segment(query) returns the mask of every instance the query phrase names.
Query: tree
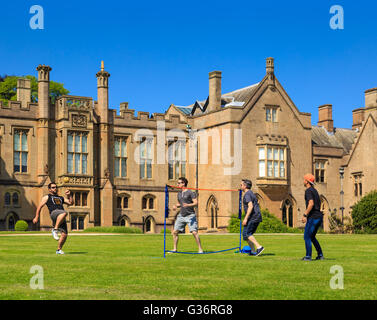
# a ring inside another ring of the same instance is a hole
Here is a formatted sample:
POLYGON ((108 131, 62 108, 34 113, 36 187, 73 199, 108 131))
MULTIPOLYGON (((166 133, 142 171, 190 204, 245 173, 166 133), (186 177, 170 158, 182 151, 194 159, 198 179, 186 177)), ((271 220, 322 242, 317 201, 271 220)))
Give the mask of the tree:
POLYGON ((362 197, 360 201, 353 206, 352 211, 352 217, 353 221, 354 229, 356 233, 377 233, 377 191, 375 190, 362 197))
MULTIPOLYGON (((34 76, 28 75, 24 77, 13 76, 9 76, 5 75, 6 76, 0 77, 0 100, 7 102, 9 100, 16 101, 17 97, 17 78, 26 78, 31 80, 31 102, 38 102, 38 79, 34 76)), ((53 104, 59 96, 68 94, 70 92, 66 89, 65 89, 63 84, 58 82, 50 81, 49 93, 51 100, 53 104)))

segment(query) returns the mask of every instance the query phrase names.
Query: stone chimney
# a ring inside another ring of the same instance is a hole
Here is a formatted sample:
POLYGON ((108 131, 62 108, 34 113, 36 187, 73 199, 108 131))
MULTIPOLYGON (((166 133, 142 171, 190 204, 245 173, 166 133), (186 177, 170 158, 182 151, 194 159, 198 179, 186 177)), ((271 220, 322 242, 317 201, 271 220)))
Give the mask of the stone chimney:
POLYGON ((333 132, 334 128, 333 126, 332 113, 332 105, 330 104, 326 104, 328 105, 323 105, 319 107, 318 108, 319 113, 318 122, 318 126, 322 126, 329 132, 333 132))
POLYGON ((373 107, 377 107, 377 88, 373 88, 365 91, 365 107, 368 108, 373 107))
POLYGON ((221 107, 221 71, 213 71, 209 73, 209 103, 207 109, 209 111, 219 110, 221 107))
POLYGON ((353 120, 352 129, 360 128, 362 124, 363 119, 364 121, 364 116, 365 108, 359 108, 352 111, 353 120))
POLYGON ((18 79, 17 80, 17 101, 21 101, 21 104, 22 108, 26 108, 28 102, 31 102, 31 80, 29 79, 20 78, 18 79))

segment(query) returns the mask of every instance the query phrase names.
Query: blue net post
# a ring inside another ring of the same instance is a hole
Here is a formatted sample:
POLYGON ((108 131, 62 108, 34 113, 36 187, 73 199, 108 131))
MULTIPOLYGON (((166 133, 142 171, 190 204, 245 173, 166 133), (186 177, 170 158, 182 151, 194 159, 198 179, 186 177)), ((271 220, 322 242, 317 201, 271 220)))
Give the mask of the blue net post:
POLYGON ((168 217, 169 213, 169 196, 168 187, 166 184, 165 189, 165 206, 164 223, 164 258, 166 258, 166 218, 168 217))
POLYGON ((239 214, 240 226, 239 243, 239 249, 241 253, 241 242, 242 226, 242 191, 240 188, 239 193, 239 214))

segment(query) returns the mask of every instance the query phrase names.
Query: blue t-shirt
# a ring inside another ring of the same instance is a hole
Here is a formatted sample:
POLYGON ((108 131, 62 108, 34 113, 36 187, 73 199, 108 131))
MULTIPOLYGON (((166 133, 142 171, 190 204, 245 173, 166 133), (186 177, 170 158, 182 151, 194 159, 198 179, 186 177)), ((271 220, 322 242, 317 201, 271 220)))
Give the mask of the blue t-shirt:
POLYGON ((249 217, 248 221, 256 222, 260 222, 262 221, 262 217, 259 205, 257 199, 257 198, 254 193, 250 190, 248 190, 244 195, 243 199, 243 203, 245 214, 247 213, 248 205, 249 202, 252 202, 253 206, 253 209, 249 217))

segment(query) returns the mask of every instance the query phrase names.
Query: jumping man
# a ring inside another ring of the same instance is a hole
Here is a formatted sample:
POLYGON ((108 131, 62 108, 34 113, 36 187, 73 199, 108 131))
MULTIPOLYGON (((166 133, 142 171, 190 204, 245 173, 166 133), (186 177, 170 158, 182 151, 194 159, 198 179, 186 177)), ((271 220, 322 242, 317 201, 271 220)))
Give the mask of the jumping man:
POLYGON ((55 254, 64 254, 62 248, 67 238, 68 233, 66 221, 67 212, 64 209, 63 204, 73 205, 73 201, 72 196, 68 189, 65 193, 68 198, 66 198, 59 196, 57 190, 58 188, 56 184, 52 182, 48 186, 49 194, 44 196, 41 201, 36 211, 36 215, 32 222, 35 224, 38 222, 41 209, 46 204, 50 212, 50 216, 53 223, 52 235, 54 239, 59 241, 57 250, 55 254), (59 239, 58 232, 58 228, 61 232, 61 236, 59 239))
POLYGON ((177 251, 178 240, 178 236, 179 232, 183 232, 187 223, 189 226, 189 230, 193 235, 199 248, 198 252, 203 254, 203 251, 198 233, 198 226, 195 212, 194 208, 198 203, 196 194, 190 190, 184 188, 187 187, 188 181, 186 178, 182 177, 178 179, 178 186, 182 188, 178 195, 178 202, 173 208, 174 211, 180 208, 180 212, 177 216, 173 231, 174 249, 171 251, 177 251))

